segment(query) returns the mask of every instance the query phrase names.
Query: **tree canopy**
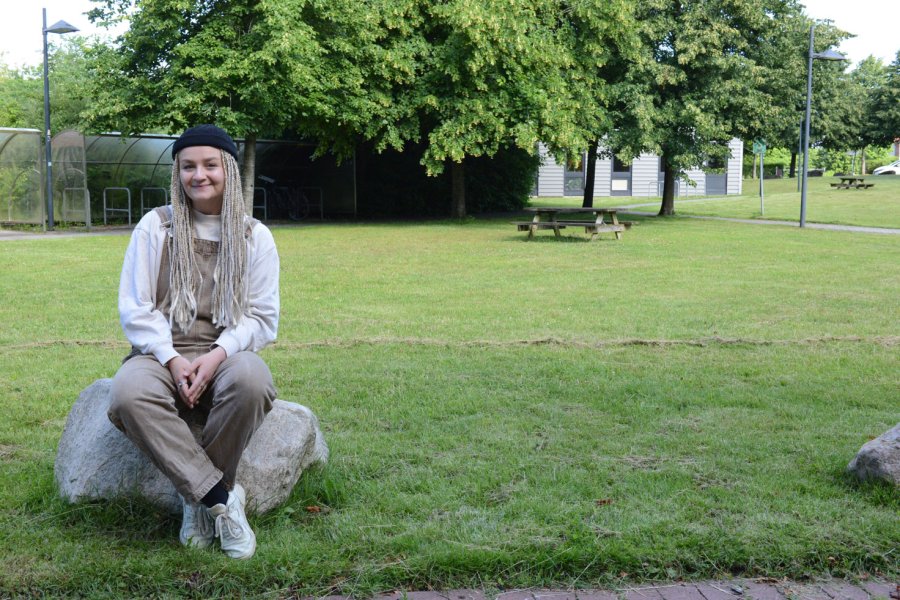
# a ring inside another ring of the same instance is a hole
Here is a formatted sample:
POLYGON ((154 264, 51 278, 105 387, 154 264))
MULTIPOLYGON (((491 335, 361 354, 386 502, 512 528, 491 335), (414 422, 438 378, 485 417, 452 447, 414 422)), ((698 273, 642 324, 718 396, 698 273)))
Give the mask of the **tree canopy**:
MULTIPOLYGON (((48 54, 48 71, 52 98, 51 131, 84 127, 86 123, 83 114, 90 102, 91 63, 88 54, 91 42, 88 38, 77 36, 68 36, 51 42, 48 54)), ((43 66, 30 66, 14 69, 0 62, 0 126, 9 127, 44 129, 43 106, 43 66)))
POLYGON ((111 21, 129 11, 130 28, 118 39, 115 47, 102 47, 96 52, 95 103, 88 115, 94 127, 132 133, 159 130, 172 133, 198 123, 215 123, 246 140, 243 171, 245 204, 252 205, 256 137, 282 135, 303 119, 305 103, 317 101, 328 81, 315 72, 315 62, 307 60, 319 54, 312 30, 296 17, 305 6, 305 0, 280 0, 273 2, 246 0, 187 2, 180 0, 145 0, 134 6, 127 0, 102 0, 103 7, 91 11, 94 21, 111 21))
POLYGON ((875 93, 871 106, 870 131, 872 143, 888 145, 900 137, 900 51, 898 51, 894 61, 888 66, 885 81, 875 93))
POLYGON ((665 174, 661 214, 674 214, 674 180, 689 168, 703 165, 707 160, 725 158, 728 152, 727 143, 733 137, 743 137, 764 129, 774 107, 791 105, 791 95, 776 83, 794 63, 798 50, 795 33, 804 19, 799 5, 793 0, 648 0, 637 4, 643 55, 630 69, 630 79, 652 107, 644 131, 645 140, 636 139, 632 132, 612 137, 613 145, 636 157, 638 150, 653 150, 661 156, 661 167, 665 174))
POLYGON ((562 74, 570 62, 555 28, 558 17, 557 4, 549 0, 508 0, 498 3, 451 0, 447 2, 429 1, 425 29, 428 51, 410 99, 419 115, 423 139, 428 143, 422 161, 430 173, 440 173, 448 162, 453 170, 453 216, 464 216, 465 206, 462 191, 462 173, 466 157, 493 156, 504 146, 514 146, 532 151, 543 135, 561 135, 570 122, 573 112, 562 107, 565 92, 562 74))
MULTIPOLYGON (((199 122, 213 122, 246 139, 244 201, 252 202, 254 141, 259 137, 298 136, 318 143, 318 151, 348 158, 362 141, 377 152, 389 149, 418 152, 426 172, 437 175, 449 167, 455 181, 462 182, 466 158, 489 157, 511 146, 532 151, 541 140, 559 155, 605 148, 627 161, 647 150, 660 155, 665 178, 661 215, 674 212, 674 181, 688 169, 727 155, 729 139, 762 137, 792 148, 804 99, 808 20, 797 0, 526 0, 244 0, 98 0, 91 19, 104 23, 127 17, 131 26, 114 44, 85 51, 81 80, 91 87, 70 97, 93 99, 68 111, 83 115, 94 130, 177 132, 199 122)), ((829 147, 841 139, 862 145, 883 142, 897 133, 897 61, 876 86, 874 76, 845 80, 836 66, 816 63, 816 140, 829 147), (864 104, 867 117, 856 115, 864 104)), ((20 121, 9 98, 21 83, 7 71, 0 106, 11 125, 20 121)), ((817 24, 817 46, 831 46, 847 35, 826 22, 817 24)), ((457 185, 452 212, 459 217, 465 213, 465 196, 457 185)), ((61 98, 53 108, 67 114, 61 98)))

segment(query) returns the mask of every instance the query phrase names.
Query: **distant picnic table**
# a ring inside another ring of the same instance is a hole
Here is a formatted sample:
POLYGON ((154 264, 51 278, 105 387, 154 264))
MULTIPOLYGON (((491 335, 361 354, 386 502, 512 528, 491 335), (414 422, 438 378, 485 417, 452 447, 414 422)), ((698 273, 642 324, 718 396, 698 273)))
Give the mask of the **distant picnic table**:
POLYGON ((591 233, 591 241, 597 239, 600 233, 614 233, 617 240, 621 238, 625 229, 631 226, 632 222, 618 222, 616 209, 605 208, 555 207, 531 207, 524 210, 535 213, 532 221, 522 221, 514 223, 519 231, 528 231, 528 239, 532 238, 539 229, 552 229, 557 237, 561 236, 559 231, 568 227, 584 227, 586 233, 591 233), (559 215, 580 215, 594 215, 594 220, 567 220, 559 219, 559 215))
POLYGON ((838 183, 830 183, 831 187, 839 189, 867 189, 872 187, 876 184, 869 183, 865 183, 865 178, 861 176, 839 176, 840 182, 838 183))

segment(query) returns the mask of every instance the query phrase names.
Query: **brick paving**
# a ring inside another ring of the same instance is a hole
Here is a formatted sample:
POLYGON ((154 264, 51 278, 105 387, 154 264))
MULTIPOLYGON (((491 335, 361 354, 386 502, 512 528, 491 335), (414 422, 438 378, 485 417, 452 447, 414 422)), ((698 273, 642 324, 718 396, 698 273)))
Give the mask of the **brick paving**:
MULTIPOLYGON (((900 600, 900 582, 873 580, 857 583, 840 580, 801 583, 793 581, 764 579, 733 579, 688 583, 660 584, 609 589, 563 590, 532 589, 503 591, 490 593, 480 590, 465 590, 400 592, 376 595, 372 600, 900 600)), ((305 600, 352 600, 349 596, 329 595, 305 600)))

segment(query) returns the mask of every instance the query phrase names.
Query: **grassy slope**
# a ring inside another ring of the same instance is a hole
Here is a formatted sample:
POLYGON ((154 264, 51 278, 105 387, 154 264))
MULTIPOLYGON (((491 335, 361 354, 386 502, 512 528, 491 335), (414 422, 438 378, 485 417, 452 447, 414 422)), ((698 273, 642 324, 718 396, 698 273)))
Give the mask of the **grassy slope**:
POLYGON ((115 315, 115 287, 126 238, 89 238, 6 243, 1 247, 0 364, 0 592, 132 596, 303 591, 312 592, 460 586, 595 585, 623 576, 636 579, 709 576, 726 572, 794 576, 875 572, 896 576, 899 498, 895 488, 849 482, 842 471, 860 445, 897 422, 898 245, 892 237, 648 218, 618 242, 585 243, 579 236, 528 242, 504 220, 457 224, 351 225, 275 230, 282 259, 283 321, 279 343, 265 351, 283 398, 308 404, 321 419, 333 456, 328 468, 306 475, 286 507, 255 520, 261 550, 249 566, 177 546, 177 522, 137 502, 91 503, 70 507, 55 498, 52 472, 55 446, 72 400, 91 380, 112 375, 125 349, 115 315), (321 514, 305 512, 313 504, 326 508, 321 514))
MULTIPOLYGON (((879 227, 900 228, 900 176, 869 176, 866 180, 876 186, 866 190, 831 189, 830 183, 839 181, 832 177, 810 177, 807 195, 807 221, 811 223, 825 223, 879 227)), ((794 221, 799 221, 800 199, 796 179, 764 180, 764 199, 761 206, 758 180, 743 180, 743 195, 711 198, 688 196, 676 199, 676 214, 726 217, 747 219, 754 218, 794 221)), ((630 206, 637 210, 656 213, 659 208, 659 198, 640 199, 620 197, 595 198, 595 206, 630 206)), ((581 205, 580 197, 532 199, 534 205, 581 205)))

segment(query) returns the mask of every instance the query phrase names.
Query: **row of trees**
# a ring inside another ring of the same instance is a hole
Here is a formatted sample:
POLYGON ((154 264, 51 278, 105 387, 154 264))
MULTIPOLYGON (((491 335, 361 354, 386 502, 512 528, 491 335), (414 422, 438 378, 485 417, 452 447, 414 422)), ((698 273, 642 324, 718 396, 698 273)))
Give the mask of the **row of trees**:
MULTIPOLYGON (((816 70, 812 119, 811 144, 821 150, 822 163, 841 169, 849 169, 851 161, 846 155, 847 151, 854 151, 859 157, 859 162, 853 167, 866 173, 867 148, 875 147, 880 149, 887 146, 900 134, 900 51, 890 66, 871 56, 863 60, 851 71, 846 72, 835 66, 814 64, 816 70)), ((789 176, 793 177, 798 167, 798 146, 803 114, 797 111, 793 118, 782 122, 783 127, 776 129, 768 139, 769 145, 785 149, 789 154, 789 176)), ((799 95, 798 102, 805 103, 805 96, 799 95)))
MULTIPOLYGON (((589 151, 589 169, 600 143, 626 161, 646 150, 661 155, 665 178, 661 215, 674 213, 674 181, 685 169, 726 155, 729 138, 766 139, 770 145, 795 146, 804 100, 809 20, 795 0, 328 0, 142 0, 98 0, 91 19, 105 23, 128 17, 131 28, 113 45, 97 45, 86 54, 81 46, 69 46, 69 54, 83 59, 86 103, 79 115, 92 130, 176 132, 196 122, 216 122, 246 140, 244 197, 252 199, 254 143, 258 137, 300 136, 317 141, 320 151, 347 158, 361 142, 376 150, 414 148, 429 175, 451 170, 454 217, 466 214, 464 175, 467 162, 514 146, 532 151, 541 140, 559 155, 589 151)), ((899 57, 888 69, 871 58, 847 76, 839 65, 816 62, 815 137, 825 144, 844 144, 847 149, 888 142, 900 131, 899 57)), ((848 36, 827 23, 818 23, 816 38, 822 50, 848 36)), ((593 173, 589 171, 584 205, 592 203, 593 173)))
MULTIPOLYGON (((52 84, 52 101, 51 128, 54 132, 69 128, 84 128, 87 124, 85 112, 91 95, 91 72, 87 55, 88 39, 76 36, 65 36, 59 45, 52 47, 50 55, 50 77, 52 84)), ((0 54, 0 127, 43 129, 43 99, 42 66, 29 66, 13 68, 4 63, 0 54)))

